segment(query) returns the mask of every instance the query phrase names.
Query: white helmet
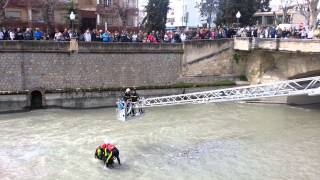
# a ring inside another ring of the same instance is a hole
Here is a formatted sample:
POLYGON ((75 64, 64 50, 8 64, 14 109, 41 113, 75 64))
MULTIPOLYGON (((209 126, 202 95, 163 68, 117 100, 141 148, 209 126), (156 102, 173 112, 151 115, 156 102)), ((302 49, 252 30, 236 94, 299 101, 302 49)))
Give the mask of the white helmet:
POLYGON ((126 91, 127 93, 131 91, 130 88, 127 88, 126 91))

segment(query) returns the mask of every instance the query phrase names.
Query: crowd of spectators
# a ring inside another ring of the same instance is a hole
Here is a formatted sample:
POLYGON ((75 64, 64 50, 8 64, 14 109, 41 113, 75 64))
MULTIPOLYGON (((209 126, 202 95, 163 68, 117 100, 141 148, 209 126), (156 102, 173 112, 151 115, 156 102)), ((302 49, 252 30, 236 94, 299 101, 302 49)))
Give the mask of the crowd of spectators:
POLYGON ((295 26, 291 27, 277 27, 273 26, 261 27, 254 27, 246 26, 248 27, 239 28, 237 29, 236 34, 237 37, 247 37, 268 38, 286 38, 307 39, 314 39, 319 38, 320 33, 319 29, 314 30, 310 28, 302 26, 296 27, 295 26))
POLYGON ((56 30, 55 34, 50 35, 45 33, 38 28, 33 29, 27 27, 24 31, 20 28, 6 30, 6 28, 2 28, 0 31, 0 40, 44 40, 65 41, 70 41, 71 38, 75 38, 80 41, 91 42, 128 42, 151 43, 180 43, 187 40, 208 39, 215 39, 239 37, 271 38, 288 38, 311 39, 318 38, 320 34, 319 30, 314 31, 310 30, 305 27, 297 28, 294 27, 290 28, 284 28, 268 26, 269 27, 251 26, 234 28, 226 27, 219 27, 212 28, 201 28, 185 30, 180 29, 173 31, 174 30, 169 30, 164 33, 160 33, 159 31, 153 31, 149 33, 142 30, 136 31, 130 31, 122 30, 121 32, 117 31, 111 32, 107 30, 97 30, 95 29, 91 30, 87 29, 84 33, 73 32, 70 28, 63 31, 56 30))

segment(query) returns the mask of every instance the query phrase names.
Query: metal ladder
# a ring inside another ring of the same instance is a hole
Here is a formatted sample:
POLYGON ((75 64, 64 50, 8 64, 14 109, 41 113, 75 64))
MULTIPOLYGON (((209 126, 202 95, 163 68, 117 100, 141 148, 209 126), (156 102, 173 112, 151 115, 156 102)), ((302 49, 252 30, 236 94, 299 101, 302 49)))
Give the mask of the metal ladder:
POLYGON ((164 106, 174 105, 191 104, 200 104, 232 101, 251 100, 261 98, 271 97, 286 96, 309 95, 311 96, 320 95, 320 76, 315 77, 305 78, 300 79, 281 81, 268 84, 246 86, 208 91, 176 95, 149 98, 140 100, 136 103, 136 107, 143 108, 149 107, 164 106))

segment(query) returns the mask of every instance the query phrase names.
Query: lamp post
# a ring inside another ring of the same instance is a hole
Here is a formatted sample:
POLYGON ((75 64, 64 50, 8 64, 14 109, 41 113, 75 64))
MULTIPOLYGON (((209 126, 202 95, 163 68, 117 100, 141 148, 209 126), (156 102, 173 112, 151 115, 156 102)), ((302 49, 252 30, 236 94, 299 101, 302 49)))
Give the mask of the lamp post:
POLYGON ((316 26, 319 27, 320 25, 320 12, 317 16, 317 22, 316 26))
POLYGON ((239 10, 236 15, 237 20, 237 24, 239 24, 239 19, 241 18, 241 14, 239 10))
POLYGON ((73 11, 71 11, 70 16, 70 18, 72 26, 72 31, 74 34, 74 25, 75 15, 73 11))

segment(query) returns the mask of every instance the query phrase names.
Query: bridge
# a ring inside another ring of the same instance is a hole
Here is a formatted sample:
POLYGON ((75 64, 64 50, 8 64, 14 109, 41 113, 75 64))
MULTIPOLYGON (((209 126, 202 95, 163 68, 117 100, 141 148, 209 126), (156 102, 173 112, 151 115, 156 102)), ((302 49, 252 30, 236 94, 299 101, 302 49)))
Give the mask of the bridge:
POLYGON ((291 52, 314 53, 320 53, 320 40, 297 39, 286 39, 256 38, 235 38, 234 41, 234 49, 243 51, 262 50, 272 51, 291 52))
POLYGON ((185 94, 151 98, 145 99, 141 99, 137 104, 138 107, 141 108, 161 106, 178 105, 185 104, 200 104, 232 101, 251 100, 259 98, 263 98, 285 96, 295 96, 304 95, 315 96, 320 95, 320 75, 315 77, 306 78, 277 82, 268 84, 256 85, 224 89, 215 90, 202 92, 191 93, 185 94))

